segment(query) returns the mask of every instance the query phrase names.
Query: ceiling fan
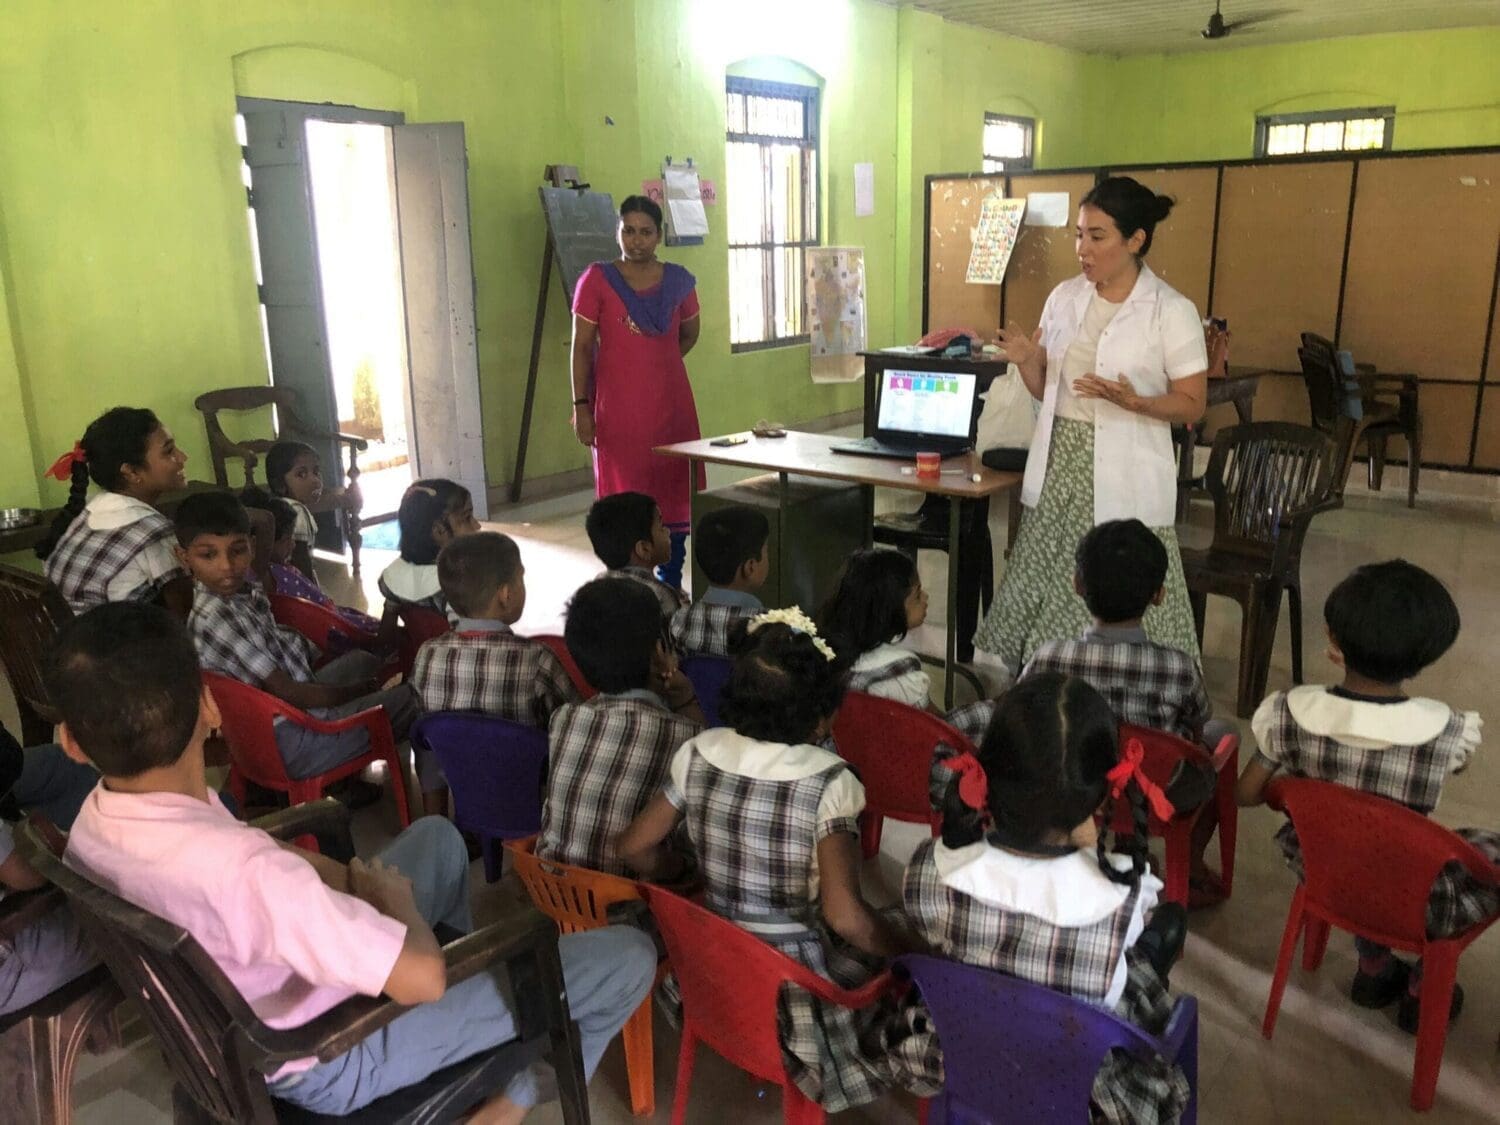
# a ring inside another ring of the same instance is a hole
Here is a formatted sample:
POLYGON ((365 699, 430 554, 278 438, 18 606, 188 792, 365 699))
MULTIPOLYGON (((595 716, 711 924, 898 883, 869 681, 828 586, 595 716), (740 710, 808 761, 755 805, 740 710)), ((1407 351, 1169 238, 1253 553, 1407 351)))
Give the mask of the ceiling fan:
POLYGON ((1243 30, 1285 14, 1283 10, 1264 11, 1248 15, 1232 22, 1226 22, 1221 12, 1221 0, 1216 0, 1216 6, 1207 23, 1200 33, 1205 40, 1216 40, 1226 38, 1231 32, 1243 30))

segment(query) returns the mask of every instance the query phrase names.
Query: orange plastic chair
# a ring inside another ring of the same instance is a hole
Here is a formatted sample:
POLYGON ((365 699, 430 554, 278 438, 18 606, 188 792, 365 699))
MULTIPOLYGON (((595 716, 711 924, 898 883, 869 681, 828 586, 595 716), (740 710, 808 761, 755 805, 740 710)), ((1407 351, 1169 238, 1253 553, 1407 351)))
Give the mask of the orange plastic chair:
POLYGON ((563 637, 555 634, 538 634, 529 638, 546 646, 556 655, 584 700, 592 699, 598 692, 585 678, 567 647, 563 637))
POLYGON ((411 825, 404 770, 397 755, 393 733, 385 712, 376 706, 343 719, 321 720, 254 686, 205 670, 201 676, 217 703, 222 718, 222 732, 230 753, 229 789, 243 809, 246 780, 273 791, 284 792, 292 805, 320 799, 328 785, 356 774, 375 761, 387 763, 401 828, 411 825), (360 728, 368 730, 371 750, 323 773, 304 778, 292 779, 287 773, 276 742, 274 724, 278 717, 319 733, 335 734, 360 728))
MULTIPOLYGON (((595 929, 609 924, 607 909, 616 903, 642 900, 639 886, 629 879, 576 866, 538 859, 534 853, 536 836, 504 843, 511 855, 516 871, 536 907, 555 921, 563 934, 595 929)), ((650 1116, 655 1113, 654 1046, 651 1003, 649 994, 622 1029, 632 1109, 634 1116, 650 1116)), ((664 962, 658 973, 658 982, 669 968, 664 962)))
POLYGON ((1272 1036, 1296 944, 1305 929, 1303 968, 1312 972, 1322 963, 1331 925, 1395 949, 1420 954, 1422 965, 1420 1010, 1411 1097, 1412 1108, 1424 1111, 1432 1107, 1441 1066, 1459 955, 1498 919, 1491 917, 1450 938, 1427 938, 1426 915, 1431 886, 1445 865, 1455 861, 1479 880, 1500 885, 1500 867, 1454 832, 1393 801, 1333 783, 1284 776, 1273 781, 1266 791, 1267 805, 1289 814, 1298 835, 1305 874, 1292 899, 1261 1030, 1267 1039, 1272 1036))
POLYGON ((843 989, 733 923, 660 887, 644 884, 640 888, 652 909, 682 995, 683 1021, 672 1124, 681 1125, 686 1119, 697 1045, 701 1041, 732 1064, 760 1079, 783 1086, 784 1118, 788 1125, 815 1125, 827 1119, 823 1107, 807 1098, 785 1072, 777 1030, 777 1000, 782 984, 792 983, 828 1003, 854 1009, 866 1008, 894 986, 890 972, 879 974, 857 990, 843 989))
MULTIPOLYGON (((1150 779, 1164 788, 1179 760, 1194 760, 1211 763, 1217 771, 1217 782, 1213 803, 1217 812, 1223 898, 1228 898, 1232 891, 1236 849, 1238 808, 1235 795, 1238 766, 1239 736, 1234 734, 1224 735, 1212 754, 1200 745, 1163 731, 1122 723, 1119 738, 1122 749, 1130 739, 1139 739, 1145 752, 1143 768, 1150 779)), ((1166 846, 1165 900, 1188 906, 1193 827, 1204 812, 1205 805, 1184 816, 1164 822, 1150 814, 1149 834, 1163 838, 1166 846)), ((1111 827, 1118 833, 1128 835, 1135 830, 1129 810, 1123 806, 1117 809, 1111 827)))
POLYGON ((833 723, 833 736, 839 754, 856 769, 865 788, 867 804, 860 829, 864 858, 870 858, 879 851, 884 818, 929 825, 934 836, 941 831, 941 816, 932 809, 928 780, 935 748, 941 742, 962 753, 974 748, 964 735, 935 715, 899 702, 859 692, 847 693, 833 723))

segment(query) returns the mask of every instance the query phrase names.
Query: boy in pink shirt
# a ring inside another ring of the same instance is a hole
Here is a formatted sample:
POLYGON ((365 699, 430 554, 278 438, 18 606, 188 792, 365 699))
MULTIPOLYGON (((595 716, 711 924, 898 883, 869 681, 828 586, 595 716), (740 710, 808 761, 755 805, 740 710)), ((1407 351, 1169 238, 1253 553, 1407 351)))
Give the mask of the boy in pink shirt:
MULTIPOLYGON (((221 719, 211 695, 201 687, 193 642, 165 610, 142 604, 117 602, 73 620, 58 636, 47 678, 50 697, 62 713, 61 744, 72 758, 91 761, 104 776, 75 820, 65 857, 69 864, 113 893, 188 930, 264 1021, 275 1027, 298 1027, 353 995, 383 995, 413 1008, 344 1055, 330 1061, 298 1060, 267 1076, 270 1094, 318 1113, 344 1115, 464 1058, 507 1042, 516 1035, 503 968, 447 987, 443 955, 432 925, 469 929, 468 861, 461 837, 446 819, 426 817, 401 834, 374 861, 344 864, 279 842, 230 816, 204 781, 203 742, 221 719)), ((560 939, 559 948, 571 1011, 579 1027, 585 1070, 591 1075, 605 1047, 648 992, 657 962, 650 938, 631 928, 611 927, 560 939)), ((473 1121, 518 1122, 538 1099, 536 1077, 527 1070, 486 1102, 473 1121)))

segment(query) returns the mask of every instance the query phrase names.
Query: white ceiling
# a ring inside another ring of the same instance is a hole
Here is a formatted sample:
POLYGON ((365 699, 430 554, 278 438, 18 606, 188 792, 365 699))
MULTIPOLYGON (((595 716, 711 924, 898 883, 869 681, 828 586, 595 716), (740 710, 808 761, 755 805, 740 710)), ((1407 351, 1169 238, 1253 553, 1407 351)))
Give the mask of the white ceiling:
POLYGON ((1199 35, 1214 8, 1214 0, 893 0, 901 6, 913 6, 953 21, 1082 51, 1122 54, 1212 50, 1375 33, 1500 24, 1500 0, 1256 0, 1222 0, 1223 17, 1227 23, 1258 16, 1268 17, 1214 42, 1199 35))

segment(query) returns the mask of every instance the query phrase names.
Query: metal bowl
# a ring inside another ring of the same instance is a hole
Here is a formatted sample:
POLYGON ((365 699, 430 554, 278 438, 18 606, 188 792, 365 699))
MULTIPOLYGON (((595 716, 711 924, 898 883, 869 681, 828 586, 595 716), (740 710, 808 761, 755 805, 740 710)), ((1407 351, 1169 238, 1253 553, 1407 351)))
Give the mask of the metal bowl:
POLYGON ((0 531, 7 531, 34 525, 40 521, 41 515, 39 510, 32 508, 5 508, 0 510, 0 531))

